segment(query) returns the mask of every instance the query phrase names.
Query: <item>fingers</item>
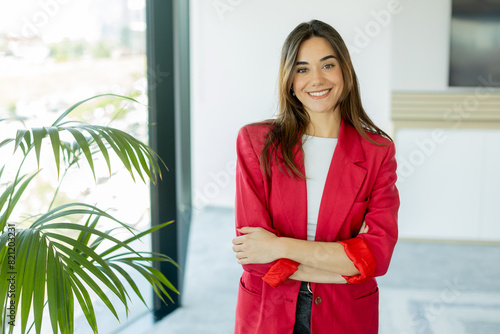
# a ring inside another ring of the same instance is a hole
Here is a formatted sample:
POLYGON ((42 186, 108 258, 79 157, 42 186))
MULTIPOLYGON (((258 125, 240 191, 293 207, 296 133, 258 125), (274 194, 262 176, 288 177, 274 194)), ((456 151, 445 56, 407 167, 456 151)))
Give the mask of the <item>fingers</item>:
POLYGON ((239 251, 235 250, 237 246, 233 246, 233 251, 235 251, 235 255, 238 264, 246 264, 248 261, 248 259, 247 259, 242 251, 239 251))
POLYGON ((233 252, 235 252, 235 256, 238 264, 244 264, 244 260, 245 258, 243 253, 244 249, 243 242, 243 238, 244 236, 240 237, 238 237, 233 239, 233 241, 232 241, 234 245, 232 248, 233 252))
POLYGON ((367 226, 366 221, 363 221, 363 222, 361 226, 358 234, 367 233, 369 229, 368 224, 367 226))
POLYGON ((242 265, 245 264, 249 263, 245 251, 245 247, 243 243, 245 238, 244 234, 243 236, 237 237, 232 240, 233 244, 234 244, 232 248, 233 252, 235 252, 235 256, 237 260, 237 263, 242 265))
POLYGON ((232 243, 235 245, 242 244, 244 241, 246 233, 247 234, 254 232, 254 230, 258 229, 259 228, 249 227, 244 227, 235 229, 239 232, 243 234, 244 235, 239 236, 232 239, 232 243))
POLYGON ((232 243, 235 245, 238 245, 243 243, 244 237, 245 236, 239 236, 241 237, 236 237, 232 239, 232 243))
POLYGON ((251 228, 249 227, 243 227, 236 230, 239 232, 245 234, 245 233, 249 233, 248 230, 249 229, 251 228))
POLYGON ((364 220, 359 230, 358 234, 364 233, 363 232, 366 225, 366 223, 364 220))
POLYGON ((238 229, 237 230, 241 233, 246 234, 258 231, 259 230, 264 228, 258 227, 254 227, 244 226, 246 227, 242 227, 238 229))
POLYGON ((231 239, 234 246, 231 249, 235 252, 235 256, 237 260, 237 263, 242 265, 252 263, 247 257, 247 252, 245 252, 245 246, 244 244, 248 237, 247 235, 251 233, 257 232, 264 229, 260 227, 254 227, 244 226, 236 230, 244 235, 231 239))
POLYGON ((245 259, 247 257, 241 252, 236 252, 235 255, 236 259, 241 260, 245 259))

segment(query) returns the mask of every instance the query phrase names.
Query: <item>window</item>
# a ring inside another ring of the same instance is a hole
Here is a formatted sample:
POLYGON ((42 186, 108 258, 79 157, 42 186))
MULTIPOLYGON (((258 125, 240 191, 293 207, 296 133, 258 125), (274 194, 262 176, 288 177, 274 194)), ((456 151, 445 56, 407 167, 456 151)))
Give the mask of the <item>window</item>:
MULTIPOLYGON (((83 99, 100 94, 111 93, 133 97, 141 103, 135 103, 111 97, 100 98, 84 105, 71 114, 71 119, 84 120, 94 124, 110 125, 133 134, 144 143, 148 141, 148 123, 146 66, 145 15, 145 0, 28 0, 6 4, 7 9, 0 12, 0 118, 9 118, 24 122, 26 127, 49 125, 69 106, 83 99)), ((95 204, 102 209, 112 209, 108 211, 141 231, 150 225, 149 207, 150 203, 148 183, 133 182, 126 170, 113 169, 112 178, 105 167, 97 164, 97 183, 93 178, 86 162, 82 162, 82 168, 78 170, 68 170, 54 204, 68 201, 95 204)), ((29 215, 45 212, 53 199, 45 194, 46 187, 59 184, 50 148, 42 148, 42 158, 46 160, 46 167, 38 181, 29 188, 29 199, 16 215, 21 220, 29 215)), ((94 307, 97 315, 100 332, 109 333, 114 331, 120 326, 105 306, 95 303, 94 307)), ((149 311, 138 298, 133 298, 130 307, 129 322, 149 311)), ((88 328, 84 315, 76 313, 75 328, 84 333, 88 328)), ((152 295, 150 284, 143 284, 142 294, 151 306, 152 295)), ((133 247, 137 250, 151 250, 151 240, 145 239, 133 247)), ((4 131, 11 131, 21 125, 15 122, 1 125, 4 131)), ((116 303, 122 325, 127 321, 124 309, 116 303)), ((12 156, 11 152, 1 150, 0 157, 2 161, 12 156)), ((49 318, 45 318, 43 326, 50 326, 49 318)))

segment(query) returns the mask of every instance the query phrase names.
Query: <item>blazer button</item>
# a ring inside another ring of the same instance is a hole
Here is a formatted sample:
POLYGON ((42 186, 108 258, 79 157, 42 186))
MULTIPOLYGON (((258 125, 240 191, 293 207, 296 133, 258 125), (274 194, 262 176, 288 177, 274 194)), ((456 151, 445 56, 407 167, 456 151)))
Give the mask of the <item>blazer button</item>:
POLYGON ((321 303, 321 299, 319 296, 315 298, 315 304, 318 305, 321 303))

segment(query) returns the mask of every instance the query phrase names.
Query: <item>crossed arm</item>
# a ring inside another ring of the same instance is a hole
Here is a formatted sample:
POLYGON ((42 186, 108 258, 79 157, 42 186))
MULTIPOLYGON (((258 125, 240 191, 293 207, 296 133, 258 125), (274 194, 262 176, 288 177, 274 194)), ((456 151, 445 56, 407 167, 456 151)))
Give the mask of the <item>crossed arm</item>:
POLYGON ((274 281, 270 283, 267 278, 275 278, 279 285, 282 278, 321 283, 360 283, 373 277, 385 274, 397 239, 397 213, 399 206, 398 190, 395 186, 396 173, 395 149, 393 144, 388 147, 370 194, 371 198, 366 216, 371 232, 366 234, 368 226, 364 223, 357 237, 336 242, 325 242, 307 241, 282 237, 278 237, 272 227, 266 201, 267 186, 261 170, 259 155, 260 149, 253 146, 262 135, 259 129, 244 127, 239 131, 237 142, 236 193, 235 209, 236 215, 236 225, 239 236, 233 240, 235 255, 245 271, 262 277, 268 283, 273 286, 274 281), (282 271, 280 266, 284 263, 289 263, 290 267, 282 271), (299 269, 295 271, 297 264, 299 269))
MULTIPOLYGON (((283 237, 278 237, 272 233, 260 227, 244 227, 238 230, 244 234, 233 239, 233 250, 239 264, 255 264, 268 263, 283 258, 290 259, 300 263, 296 272, 288 278, 296 280, 320 283, 346 283, 346 279, 341 275, 350 276, 359 274, 358 270, 346 254, 343 244, 335 242, 327 242, 309 241, 283 237)), ((364 222, 359 233, 364 233, 368 232, 368 227, 364 222)))

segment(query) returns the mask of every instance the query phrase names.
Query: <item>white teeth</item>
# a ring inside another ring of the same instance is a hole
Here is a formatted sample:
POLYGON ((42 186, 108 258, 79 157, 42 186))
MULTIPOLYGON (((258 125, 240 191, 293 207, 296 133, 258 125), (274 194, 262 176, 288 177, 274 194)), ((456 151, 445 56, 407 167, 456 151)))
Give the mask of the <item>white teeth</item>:
POLYGON ((311 92, 307 94, 311 94, 309 95, 313 96, 317 97, 322 96, 326 94, 331 90, 329 89, 319 92, 311 92))

